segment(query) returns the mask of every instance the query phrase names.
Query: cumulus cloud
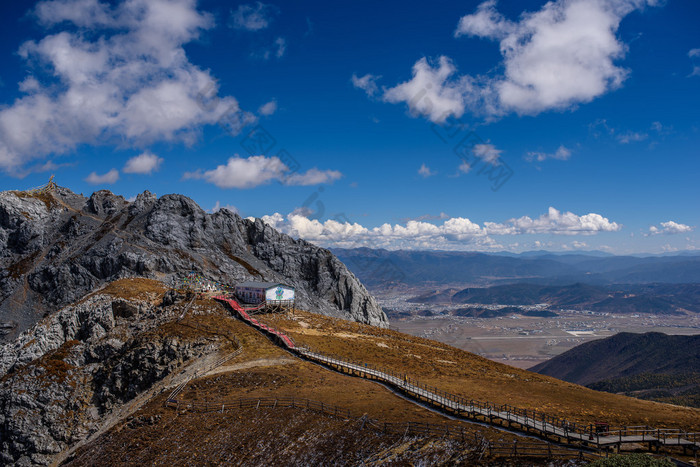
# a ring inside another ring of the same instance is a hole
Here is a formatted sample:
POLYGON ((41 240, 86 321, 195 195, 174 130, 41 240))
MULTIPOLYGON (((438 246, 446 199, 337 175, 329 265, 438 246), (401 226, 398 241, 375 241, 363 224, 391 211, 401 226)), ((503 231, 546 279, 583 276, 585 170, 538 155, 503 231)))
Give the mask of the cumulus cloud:
POLYGON ((351 81, 353 86, 364 91, 367 95, 371 97, 378 93, 379 88, 375 82, 382 77, 369 74, 367 74, 359 78, 356 74, 352 74, 351 81))
POLYGON ((91 172, 85 180, 88 183, 93 185, 112 184, 116 183, 119 178, 119 171, 113 168, 105 174, 99 175, 95 172, 91 172))
POLYGON ((657 226, 650 226, 647 236, 651 235, 668 234, 679 234, 688 233, 694 230, 694 228, 690 226, 681 223, 677 223, 673 221, 669 221, 667 222, 662 222, 657 226))
POLYGON ((220 188, 231 188, 246 189, 251 188, 268 183, 273 180, 278 180, 282 178, 288 169, 286 165, 277 157, 254 156, 247 158, 233 157, 229 159, 226 165, 219 165, 215 169, 202 172, 189 172, 184 175, 184 179, 203 179, 208 182, 213 184, 220 188))
POLYGON ((456 72, 456 68, 448 57, 440 56, 436 65, 430 64, 426 58, 421 59, 413 66, 412 79, 384 91, 383 97, 384 101, 392 103, 406 102, 412 115, 417 116, 424 116, 436 123, 441 123, 451 116, 458 118, 463 115, 467 99, 474 89, 471 83, 471 78, 450 79, 456 72))
MULTIPOLYGON (((369 228, 345 218, 339 217, 322 221, 318 219, 310 219, 305 211, 298 210, 286 216, 278 213, 261 218, 269 225, 290 235, 326 246, 343 247, 347 248, 364 246, 373 248, 406 249, 495 250, 504 248, 492 237, 537 234, 589 235, 605 231, 617 231, 622 227, 597 214, 590 214, 579 216, 569 212, 563 213, 551 207, 547 213, 534 220, 526 216, 501 223, 485 222, 481 226, 467 218, 458 217, 452 218, 442 214, 438 218, 443 221, 441 225, 419 220, 410 220, 403 224, 392 225, 387 223, 377 227, 369 228)), ((583 248, 588 246, 585 242, 574 241, 568 247, 573 248, 583 248)))
POLYGON ((383 97, 386 102, 406 103, 412 115, 425 117, 439 124, 452 115, 458 119, 467 109, 477 115, 492 117, 514 112, 520 114, 535 115, 544 111, 556 109, 563 110, 585 103, 621 86, 629 71, 615 63, 625 55, 627 47, 615 36, 621 20, 632 11, 657 4, 657 0, 560 0, 548 2, 538 11, 523 13, 517 21, 508 20, 496 10, 496 0, 487 0, 478 6, 476 12, 460 18, 454 37, 469 36, 500 41, 503 74, 491 77, 456 74, 456 68, 448 57, 440 57, 436 65, 432 65, 423 57, 414 65, 411 80, 385 90, 383 97))
POLYGON ((541 162, 548 159, 563 160, 568 160, 571 155, 571 151, 567 148, 562 145, 554 153, 534 152, 528 152, 525 157, 526 160, 531 161, 536 161, 541 162))
POLYGON ((123 170, 124 173, 150 174, 159 169, 164 159, 152 153, 147 151, 128 160, 123 170))
POLYGON ((267 28, 278 10, 275 6, 264 4, 259 1, 254 4, 244 4, 239 6, 231 15, 230 26, 235 29, 251 31, 258 31, 267 28))
POLYGON ((527 216, 511 219, 505 223, 484 222, 484 228, 489 234, 498 235, 533 234, 580 235, 590 235, 602 232, 612 232, 621 230, 622 225, 611 221, 599 214, 591 213, 580 216, 570 212, 562 212, 551 206, 547 213, 534 220, 527 216))
POLYGON ((425 178, 432 176, 436 174, 437 173, 433 171, 423 163, 419 169, 418 174, 425 178))
POLYGON ((241 189, 249 189, 275 181, 288 185, 296 185, 301 186, 331 183, 342 177, 342 172, 331 170, 322 171, 316 168, 310 169, 303 173, 292 173, 289 167, 277 157, 267 157, 262 155, 243 158, 237 156, 229 159, 225 165, 219 165, 214 169, 206 171, 185 172, 183 179, 202 179, 224 189, 234 188, 241 189))
POLYGON ((277 110, 278 106, 276 100, 272 100, 262 105, 258 110, 258 114, 265 116, 269 116, 274 114, 277 110))
POLYGON ((230 120, 248 121, 233 96, 202 101, 202 89, 210 96, 217 96, 217 85, 212 75, 189 62, 183 46, 214 25, 212 16, 196 10, 196 0, 130 0, 114 5, 93 0, 55 0, 39 2, 35 10, 39 24, 52 31, 41 39, 26 42, 19 48, 19 56, 29 63, 42 65, 31 67, 37 72, 24 79, 20 87, 24 94, 11 105, 0 110, 0 169, 15 171, 32 160, 71 151, 81 144, 107 144, 115 142, 129 146, 142 146, 158 141, 192 143, 202 125, 218 123, 224 115, 230 120))

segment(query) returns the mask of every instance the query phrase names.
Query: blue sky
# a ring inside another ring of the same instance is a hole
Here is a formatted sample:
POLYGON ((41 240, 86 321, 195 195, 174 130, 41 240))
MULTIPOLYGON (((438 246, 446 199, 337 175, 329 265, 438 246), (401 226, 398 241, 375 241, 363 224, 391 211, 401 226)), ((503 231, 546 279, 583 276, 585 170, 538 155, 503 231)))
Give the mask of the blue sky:
POLYGON ((431 2, 407 8, 405 2, 229 2, 182 0, 58 0, 35 2, 6 2, 2 6, 0 93, 0 183, 3 190, 40 186, 54 173, 59 184, 86 195, 103 188, 130 199, 145 189, 159 194, 183 193, 208 210, 235 209, 242 215, 258 217, 289 234, 326 246, 495 251, 556 250, 602 250, 618 253, 680 252, 698 249, 700 148, 700 3, 675 0, 599 0, 431 2))

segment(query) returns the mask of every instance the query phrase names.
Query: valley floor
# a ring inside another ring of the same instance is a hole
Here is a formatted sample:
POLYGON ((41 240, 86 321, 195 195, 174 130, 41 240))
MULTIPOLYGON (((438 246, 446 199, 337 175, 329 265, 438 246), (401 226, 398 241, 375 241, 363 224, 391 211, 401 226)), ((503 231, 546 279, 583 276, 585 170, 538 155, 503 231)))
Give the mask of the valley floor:
POLYGON ((397 330, 413 335, 433 339, 501 363, 524 369, 530 368, 583 343, 611 336, 620 332, 661 332, 671 335, 700 335, 700 315, 607 314, 569 310, 559 310, 556 317, 527 317, 515 314, 493 318, 475 318, 452 315, 449 311, 469 305, 434 305, 408 302, 407 299, 417 294, 415 290, 374 292, 381 305, 389 310, 390 325, 397 330))

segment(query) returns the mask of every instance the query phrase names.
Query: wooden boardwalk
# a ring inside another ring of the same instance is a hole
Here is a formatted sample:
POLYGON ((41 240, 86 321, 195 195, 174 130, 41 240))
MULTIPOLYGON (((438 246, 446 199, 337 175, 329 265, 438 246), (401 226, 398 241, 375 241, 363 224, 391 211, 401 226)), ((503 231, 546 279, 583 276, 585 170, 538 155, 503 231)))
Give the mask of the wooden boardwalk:
POLYGON ((346 359, 322 354, 303 347, 297 346, 291 338, 251 317, 236 301, 227 297, 220 296, 214 298, 229 305, 245 321, 270 337, 282 347, 295 354, 306 359, 343 373, 381 382, 416 400, 453 415, 540 436, 545 439, 578 447, 583 446, 597 450, 619 449, 623 444, 638 444, 644 446, 650 451, 658 450, 662 447, 681 447, 684 452, 700 450, 700 433, 691 433, 677 429, 662 429, 645 426, 606 427, 604 431, 596 430, 594 425, 580 424, 539 412, 522 409, 508 405, 498 405, 470 399, 442 391, 437 388, 428 386, 404 374, 397 373, 388 369, 379 369, 362 362, 351 362, 346 359))

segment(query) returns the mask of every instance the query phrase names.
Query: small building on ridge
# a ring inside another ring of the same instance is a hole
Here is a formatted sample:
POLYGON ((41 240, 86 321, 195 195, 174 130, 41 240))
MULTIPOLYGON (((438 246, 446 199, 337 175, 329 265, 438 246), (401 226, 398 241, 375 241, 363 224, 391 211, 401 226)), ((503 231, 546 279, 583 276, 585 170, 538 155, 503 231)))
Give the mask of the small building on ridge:
POLYGON ((279 282, 248 281, 235 285, 235 294, 243 303, 258 304, 264 302, 271 305, 288 303, 292 303, 295 299, 295 288, 279 282))

